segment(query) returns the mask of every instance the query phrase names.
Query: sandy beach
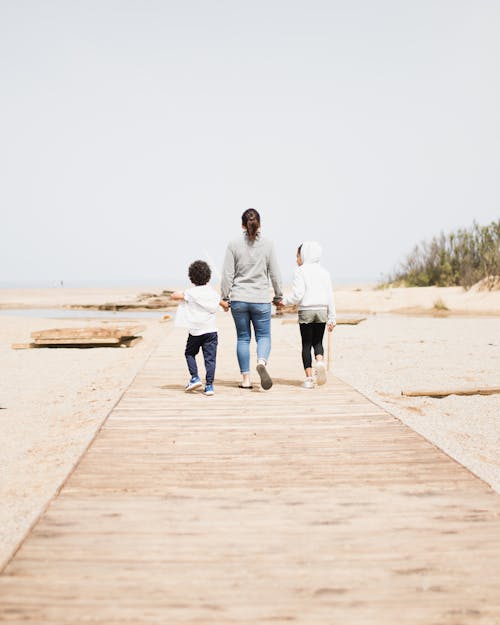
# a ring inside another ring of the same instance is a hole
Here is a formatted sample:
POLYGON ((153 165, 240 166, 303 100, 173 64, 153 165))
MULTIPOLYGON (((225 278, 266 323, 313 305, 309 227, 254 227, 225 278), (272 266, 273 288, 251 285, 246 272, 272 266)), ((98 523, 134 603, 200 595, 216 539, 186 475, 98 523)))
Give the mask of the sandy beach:
POLYGON ((61 485, 93 438, 105 418, 145 361, 164 331, 164 326, 157 321, 141 321, 147 328, 142 334, 143 340, 131 349, 111 348, 83 349, 46 349, 12 350, 11 343, 28 343, 31 331, 59 327, 95 325, 95 321, 51 319, 41 319, 29 317, 0 316, 0 367, 2 380, 0 398, 1 447, 0 453, 0 566, 7 559, 61 485))
MULTIPOLYGON (((442 399, 401 397, 401 389, 500 386, 500 292, 465 291, 457 288, 393 289, 379 290, 358 287, 336 290, 338 313, 364 313, 368 318, 357 326, 339 325, 333 335, 334 364, 333 372, 392 413, 500 492, 500 395, 460 397, 455 395, 442 399), (448 310, 434 310, 437 299, 443 301, 448 310)), ((54 327, 96 323, 79 319, 51 319, 1 314, 0 319, 0 364, 2 375, 0 418, 3 444, 0 448, 0 566, 5 563, 82 455, 111 409, 159 341, 166 333, 176 331, 170 323, 160 323, 158 319, 141 320, 146 326, 142 342, 130 349, 52 349, 12 350, 11 343, 28 342, 31 331, 54 327)), ((143 289, 71 289, 55 288, 34 290, 6 289, 0 291, 0 308, 54 308, 72 305, 97 305, 111 301, 134 301, 143 289)), ((291 353, 298 358, 299 334, 290 322, 288 337, 291 353)), ((184 367, 183 356, 179 354, 179 365, 184 367)), ((276 318, 272 322, 279 325, 283 320, 276 318)))

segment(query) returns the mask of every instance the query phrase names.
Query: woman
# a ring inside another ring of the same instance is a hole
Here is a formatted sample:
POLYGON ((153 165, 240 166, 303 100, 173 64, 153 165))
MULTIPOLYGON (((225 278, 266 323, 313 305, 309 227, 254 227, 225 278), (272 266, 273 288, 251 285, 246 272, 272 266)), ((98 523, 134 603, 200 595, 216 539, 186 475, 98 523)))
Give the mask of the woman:
POLYGON ((240 388, 251 389, 250 372, 250 353, 251 325, 253 327, 257 344, 257 371, 260 377, 261 385, 266 390, 272 387, 273 382, 267 370, 267 364, 271 347, 270 327, 271 323, 271 308, 270 281, 274 291, 274 302, 279 303, 282 298, 282 287, 281 278, 272 242, 260 235, 260 216, 257 210, 250 208, 245 211, 242 216, 243 237, 237 239, 228 244, 222 273, 221 290, 222 299, 229 302, 237 333, 237 355, 242 378, 240 388))

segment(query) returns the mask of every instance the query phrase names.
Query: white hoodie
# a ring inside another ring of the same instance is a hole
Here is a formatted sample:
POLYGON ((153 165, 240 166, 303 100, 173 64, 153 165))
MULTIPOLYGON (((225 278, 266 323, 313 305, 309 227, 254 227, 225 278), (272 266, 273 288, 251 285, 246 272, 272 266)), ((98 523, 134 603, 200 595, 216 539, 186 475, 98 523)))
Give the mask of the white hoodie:
POLYGON ((216 314, 220 300, 220 295, 213 288, 206 284, 185 290, 184 295, 184 302, 179 305, 175 321, 176 326, 187 327, 191 335, 196 336, 217 331, 216 322, 216 314))
POLYGON ((336 315, 331 279, 327 270, 321 266, 319 262, 322 251, 321 245, 314 241, 307 241, 302 244, 301 253, 303 264, 296 269, 293 282, 292 293, 283 299, 283 305, 299 304, 299 310, 328 310, 328 321, 335 323, 336 315))

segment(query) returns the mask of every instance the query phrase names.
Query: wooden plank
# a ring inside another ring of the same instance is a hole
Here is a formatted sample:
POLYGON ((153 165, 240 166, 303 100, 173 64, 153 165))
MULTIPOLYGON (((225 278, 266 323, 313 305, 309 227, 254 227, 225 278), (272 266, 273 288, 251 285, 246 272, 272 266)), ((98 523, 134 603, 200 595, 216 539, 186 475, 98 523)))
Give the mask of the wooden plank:
POLYGON ((361 317, 341 317, 337 318, 336 324, 339 325, 356 325, 367 319, 366 318, 365 315, 361 317))
POLYGON ((84 337, 74 336, 70 336, 62 338, 38 338, 34 340, 35 345, 40 346, 61 345, 90 345, 109 344, 111 345, 120 343, 123 339, 120 337, 114 337, 109 335, 107 336, 84 337))
POLYGON ((132 347, 141 341, 143 337, 141 336, 131 336, 133 337, 128 337, 122 338, 120 342, 120 346, 128 348, 132 347))
POLYGON ((400 395, 411 397, 416 397, 425 396, 437 398, 444 397, 451 395, 459 395, 463 396, 478 395, 491 395, 500 393, 500 387, 474 387, 472 388, 439 389, 429 390, 402 390, 400 395))
POLYGON ((29 343, 16 343, 11 345, 11 349, 30 349, 48 347, 75 347, 73 348, 98 346, 103 347, 122 347, 127 348, 132 347, 142 340, 142 336, 128 336, 120 338, 107 337, 95 338, 77 338, 41 339, 37 339, 33 342, 29 343))
POLYGON ((107 325, 91 327, 71 328, 73 327, 59 328, 55 328, 32 332, 30 336, 38 342, 41 340, 59 340, 68 339, 76 343, 75 339, 87 339, 85 340, 104 338, 113 338, 117 339, 134 336, 145 330, 145 325, 107 325))

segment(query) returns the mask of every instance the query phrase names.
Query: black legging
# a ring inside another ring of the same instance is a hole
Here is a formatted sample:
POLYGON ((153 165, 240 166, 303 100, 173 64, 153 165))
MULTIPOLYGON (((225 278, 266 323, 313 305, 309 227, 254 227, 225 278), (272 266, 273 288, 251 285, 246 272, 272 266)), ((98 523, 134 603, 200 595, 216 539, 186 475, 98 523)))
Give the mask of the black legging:
POLYGON ((299 323, 302 341, 302 358, 304 369, 311 368, 312 362, 311 350, 313 349, 315 355, 323 355, 324 353, 322 342, 325 329, 326 323, 299 323))

